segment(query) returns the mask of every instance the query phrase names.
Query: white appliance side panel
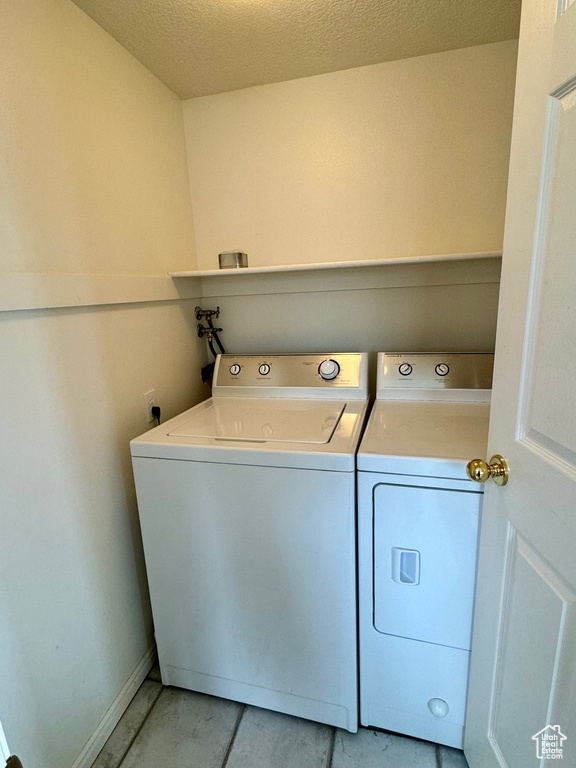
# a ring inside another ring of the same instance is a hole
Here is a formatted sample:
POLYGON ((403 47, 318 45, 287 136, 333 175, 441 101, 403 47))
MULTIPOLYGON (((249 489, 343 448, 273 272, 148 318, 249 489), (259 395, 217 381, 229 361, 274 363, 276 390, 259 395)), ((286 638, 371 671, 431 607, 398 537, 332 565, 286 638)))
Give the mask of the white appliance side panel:
POLYGON ((357 672, 354 474, 292 469, 139 458, 133 460, 144 545, 160 661, 165 682, 332 724, 355 732, 358 723, 357 672))
POLYGON ((481 493, 380 483, 373 488, 374 559, 374 628, 380 632, 470 650, 476 569, 481 493))

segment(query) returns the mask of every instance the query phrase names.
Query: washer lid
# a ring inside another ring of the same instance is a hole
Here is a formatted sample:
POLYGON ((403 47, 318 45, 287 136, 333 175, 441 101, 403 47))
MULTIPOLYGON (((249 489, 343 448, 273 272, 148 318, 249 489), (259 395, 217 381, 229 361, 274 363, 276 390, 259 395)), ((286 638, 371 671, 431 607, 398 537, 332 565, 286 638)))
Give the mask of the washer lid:
POLYGON ((222 399, 217 397, 205 401, 135 438, 130 443, 133 458, 164 459, 221 463, 352 472, 356 469, 355 456, 369 401, 284 400, 279 398, 226 398, 226 410, 213 409, 213 403, 222 404, 222 399), (247 412, 253 416, 258 411, 259 417, 253 424, 260 428, 259 437, 247 437, 247 430, 238 428, 231 419, 247 412), (208 431, 218 431, 217 437, 191 435, 199 424, 208 431), (226 413, 228 427, 223 431, 213 416, 217 413, 226 413), (206 411, 211 412, 209 420, 195 419, 206 411), (262 425, 271 425, 273 434, 266 428, 263 436, 262 425), (180 434, 182 426, 188 434, 180 434), (206 429, 210 424, 215 430, 206 429))
POLYGON ((465 465, 471 459, 486 454, 490 403, 422 401, 381 400, 376 402, 358 453, 357 467, 361 470, 438 477, 466 478, 465 465))
POLYGON ((325 444, 329 443, 345 407, 345 402, 319 402, 315 400, 258 400, 219 398, 214 398, 206 409, 197 411, 191 418, 168 433, 171 436, 254 442, 273 442, 315 444, 325 444))

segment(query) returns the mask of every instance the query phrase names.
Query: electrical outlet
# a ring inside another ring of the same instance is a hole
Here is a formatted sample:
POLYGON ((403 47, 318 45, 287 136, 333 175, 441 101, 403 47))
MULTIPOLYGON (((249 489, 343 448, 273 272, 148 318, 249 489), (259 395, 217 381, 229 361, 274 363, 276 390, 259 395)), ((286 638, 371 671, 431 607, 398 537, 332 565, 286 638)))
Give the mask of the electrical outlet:
POLYGON ((156 405, 156 398, 155 389, 152 389, 147 392, 143 394, 143 396, 147 417, 149 423, 154 421, 155 419, 152 413, 152 407, 156 405))

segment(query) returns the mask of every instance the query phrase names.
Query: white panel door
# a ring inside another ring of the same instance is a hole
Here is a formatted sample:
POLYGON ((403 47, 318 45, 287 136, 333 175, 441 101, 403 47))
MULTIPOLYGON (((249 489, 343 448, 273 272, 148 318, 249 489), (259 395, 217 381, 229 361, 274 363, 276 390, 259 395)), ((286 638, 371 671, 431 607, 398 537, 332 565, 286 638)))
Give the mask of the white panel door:
POLYGON ((576 10, 576 3, 566 0, 524 0, 522 16, 494 384, 488 452, 503 454, 510 467, 510 479, 505 488, 486 482, 465 741, 465 752, 471 768, 535 768, 539 766, 576 766, 576 10))

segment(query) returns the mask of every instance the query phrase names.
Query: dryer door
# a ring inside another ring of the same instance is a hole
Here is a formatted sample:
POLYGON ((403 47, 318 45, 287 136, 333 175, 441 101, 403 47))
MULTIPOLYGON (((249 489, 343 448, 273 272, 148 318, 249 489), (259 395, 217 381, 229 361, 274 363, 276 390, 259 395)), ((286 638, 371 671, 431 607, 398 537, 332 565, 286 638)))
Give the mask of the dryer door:
MULTIPOLYGON (((433 487, 434 479, 428 480, 430 487, 418 487, 410 484, 412 478, 406 478, 406 485, 395 484, 399 477, 389 476, 394 482, 378 484, 374 489, 373 501, 374 569, 374 627, 379 632, 469 650, 470 645, 480 511, 482 495, 474 489, 467 490, 433 487)), ((464 481, 460 484, 465 487, 472 485, 464 481)), ((447 481, 440 481, 437 485, 445 485, 447 481)))

